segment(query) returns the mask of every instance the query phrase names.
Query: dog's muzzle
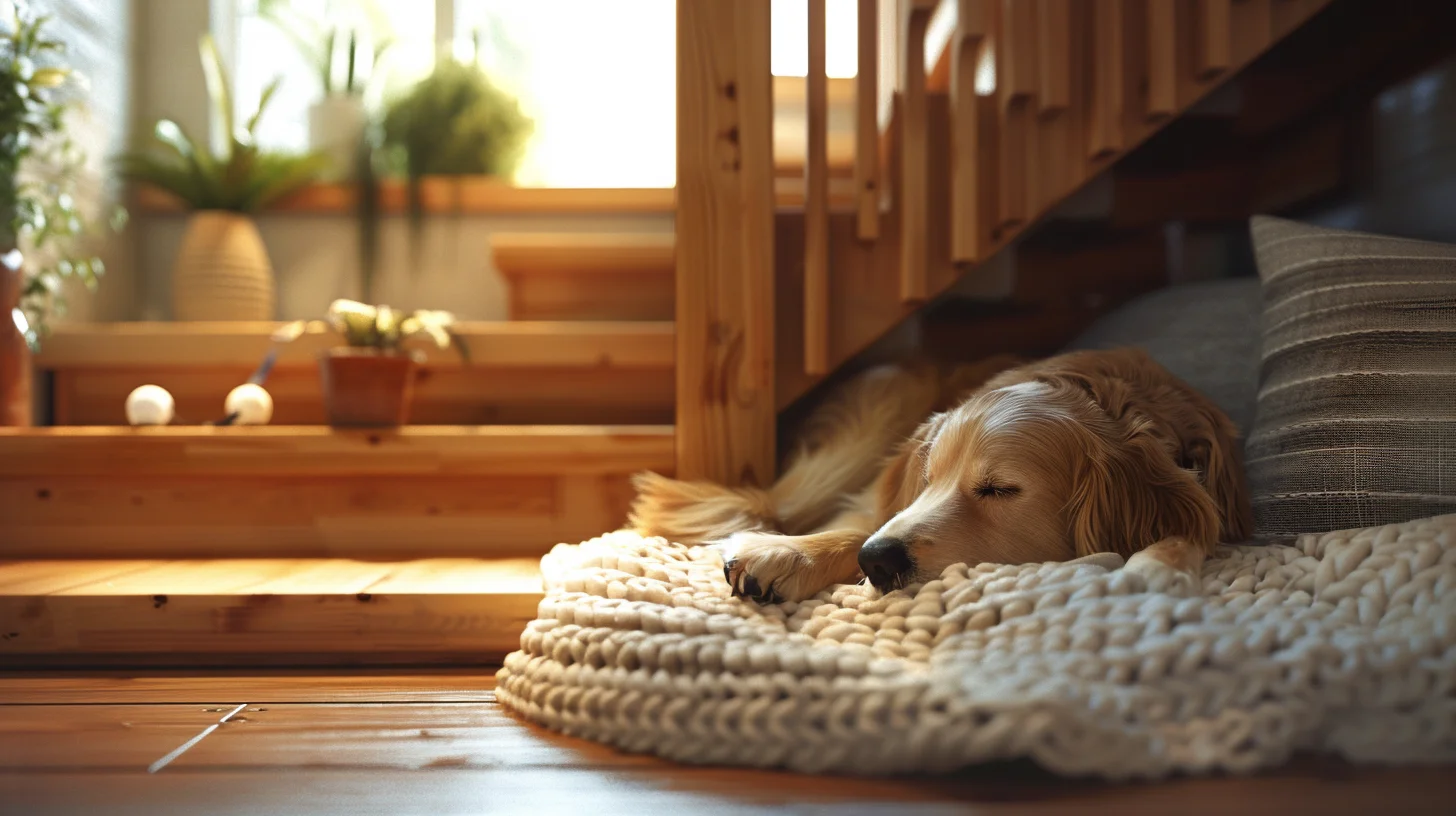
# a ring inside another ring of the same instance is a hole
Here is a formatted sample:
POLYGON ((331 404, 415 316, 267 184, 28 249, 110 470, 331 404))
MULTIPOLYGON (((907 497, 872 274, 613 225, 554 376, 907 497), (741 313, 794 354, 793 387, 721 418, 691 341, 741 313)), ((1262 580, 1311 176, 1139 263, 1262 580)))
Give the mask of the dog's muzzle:
POLYGON ((873 537, 862 545, 857 559, 861 570, 874 586, 882 592, 888 592, 905 584, 913 570, 913 564, 910 558, 906 542, 900 539, 891 537, 873 537))

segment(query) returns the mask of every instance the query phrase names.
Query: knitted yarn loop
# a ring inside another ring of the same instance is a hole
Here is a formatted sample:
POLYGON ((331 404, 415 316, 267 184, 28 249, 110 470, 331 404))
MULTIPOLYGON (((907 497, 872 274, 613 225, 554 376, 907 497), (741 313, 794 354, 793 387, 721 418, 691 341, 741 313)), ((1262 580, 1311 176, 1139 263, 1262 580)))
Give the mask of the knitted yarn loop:
POLYGON ((1202 591, 1188 598, 1152 591, 1113 554, 1047 564, 952 566, 936 580, 885 595, 865 585, 836 586, 807 601, 764 607, 731 596, 718 553, 618 531, 578 545, 558 545, 542 561, 547 597, 498 676, 498 699, 527 718, 564 733, 679 761, 863 774, 942 772, 989 760, 1029 757, 1057 773, 1118 779, 1162 777, 1174 773, 1245 772, 1276 765, 1298 750, 1328 752, 1368 764, 1456 761, 1456 514, 1396 525, 1300 537, 1293 545, 1226 546, 1204 566, 1202 591))

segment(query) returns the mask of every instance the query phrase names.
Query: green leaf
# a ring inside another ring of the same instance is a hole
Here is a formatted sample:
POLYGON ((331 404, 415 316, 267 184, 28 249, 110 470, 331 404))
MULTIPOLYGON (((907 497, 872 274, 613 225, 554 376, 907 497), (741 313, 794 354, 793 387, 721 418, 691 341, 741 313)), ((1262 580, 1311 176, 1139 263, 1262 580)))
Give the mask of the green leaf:
POLYGON ((257 110, 248 121, 246 125, 246 130, 250 137, 256 138, 256 128, 266 108, 282 83, 283 78, 281 75, 274 78, 264 89, 259 99, 257 110))
POLYGON ((222 124, 222 131, 227 137, 225 141, 230 147, 236 139, 235 121, 232 97, 232 89, 220 51, 211 34, 204 34, 200 41, 199 47, 209 95, 222 124))

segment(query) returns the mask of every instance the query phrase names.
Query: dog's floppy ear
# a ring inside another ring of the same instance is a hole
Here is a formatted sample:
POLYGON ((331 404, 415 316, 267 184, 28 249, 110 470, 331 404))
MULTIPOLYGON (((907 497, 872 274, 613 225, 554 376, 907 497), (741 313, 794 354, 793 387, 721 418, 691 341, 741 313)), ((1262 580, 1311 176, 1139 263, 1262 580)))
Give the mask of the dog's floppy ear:
POLYGON ((939 413, 932 416, 920 425, 911 437, 902 443, 882 470, 876 482, 876 509, 879 525, 883 523, 909 506, 926 487, 925 472, 926 458, 936 435, 946 422, 947 413, 939 413))
POLYGON ((1220 515, 1214 500, 1200 485, 1196 474, 1179 466, 1167 444, 1156 436, 1149 419, 1133 412, 1088 427, 1091 451, 1075 477, 1069 511, 1072 539, 1078 556, 1109 550, 1127 556, 1168 537, 1179 536, 1209 552, 1219 541, 1220 515))
POLYGON ((1192 466, 1202 473, 1202 482, 1220 510, 1223 524, 1223 540, 1234 542, 1247 541, 1253 534, 1253 519, 1249 495, 1242 477, 1244 466, 1242 451, 1237 429, 1217 408, 1200 396, 1198 413, 1202 423, 1193 435, 1195 439, 1187 447, 1192 466))

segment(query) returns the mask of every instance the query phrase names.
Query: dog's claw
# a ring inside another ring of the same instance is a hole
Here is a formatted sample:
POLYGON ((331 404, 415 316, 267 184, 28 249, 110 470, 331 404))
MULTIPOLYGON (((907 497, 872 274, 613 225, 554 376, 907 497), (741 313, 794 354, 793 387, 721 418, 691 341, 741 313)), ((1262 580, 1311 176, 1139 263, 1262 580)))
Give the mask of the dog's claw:
POLYGON ((762 597, 763 593, 758 581, 754 576, 746 574, 742 578, 741 585, 741 589, 744 595, 756 600, 762 597))
POLYGON ((737 558, 724 562, 724 577, 734 595, 755 601, 760 604, 774 604, 781 603, 782 599, 771 584, 766 590, 762 588, 755 577, 746 573, 740 574, 735 581, 734 571, 738 564, 737 558))

